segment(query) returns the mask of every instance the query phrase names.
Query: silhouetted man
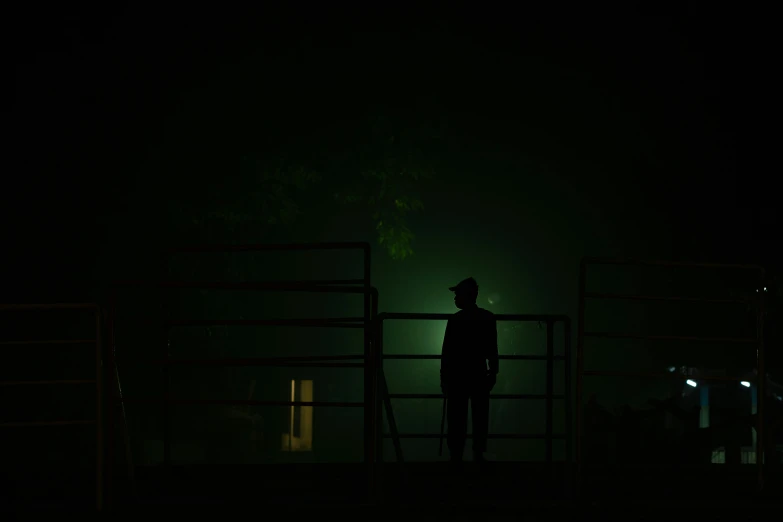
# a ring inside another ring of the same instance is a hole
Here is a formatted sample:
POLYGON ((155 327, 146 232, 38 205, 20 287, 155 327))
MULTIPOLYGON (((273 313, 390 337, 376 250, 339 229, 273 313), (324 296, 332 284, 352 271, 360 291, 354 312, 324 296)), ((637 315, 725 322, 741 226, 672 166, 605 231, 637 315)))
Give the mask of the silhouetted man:
POLYGON ((489 419, 489 393, 495 384, 498 371, 498 354, 496 321, 493 312, 477 307, 478 285, 472 277, 450 288, 455 295, 454 300, 456 307, 460 309, 448 322, 443 343, 441 362, 441 387, 448 400, 447 407, 448 433, 447 440, 451 461, 457 465, 462 462, 467 431, 468 401, 471 405, 474 461, 482 462, 486 450, 489 419))

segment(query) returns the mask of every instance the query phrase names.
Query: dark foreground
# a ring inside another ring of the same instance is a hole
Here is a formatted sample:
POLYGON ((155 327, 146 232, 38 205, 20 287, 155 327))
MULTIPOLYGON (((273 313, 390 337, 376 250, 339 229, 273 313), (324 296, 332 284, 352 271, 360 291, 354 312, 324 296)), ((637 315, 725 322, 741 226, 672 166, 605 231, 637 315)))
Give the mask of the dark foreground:
MULTIPOLYGON (((270 510, 305 517, 310 514, 360 520, 419 520, 437 518, 446 515, 453 520, 761 520, 779 520, 783 507, 783 483, 769 476, 763 494, 756 488, 756 467, 750 466, 732 472, 724 466, 711 466, 701 469, 661 470, 606 470, 585 475, 578 496, 563 466, 548 470, 544 465, 511 463, 492 463, 482 470, 467 464, 463 473, 455 474, 445 463, 414 463, 403 466, 385 463, 377 474, 376 497, 367 496, 371 479, 364 465, 348 464, 237 466, 138 467, 133 481, 118 480, 109 491, 110 509, 119 512, 136 512, 140 514, 218 511, 223 514, 237 512, 264 514, 270 510)), ((21 474, 3 479, 13 481, 0 498, 5 509, 55 508, 94 509, 94 498, 83 488, 78 492, 73 480, 56 484, 54 475, 34 476, 21 474)))

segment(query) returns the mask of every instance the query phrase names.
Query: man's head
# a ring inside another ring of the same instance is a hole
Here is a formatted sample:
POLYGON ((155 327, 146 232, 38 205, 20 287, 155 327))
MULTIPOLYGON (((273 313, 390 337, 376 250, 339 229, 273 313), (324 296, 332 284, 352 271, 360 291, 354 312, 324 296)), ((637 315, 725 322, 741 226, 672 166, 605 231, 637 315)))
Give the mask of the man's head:
POLYGON ((454 301, 457 308, 462 309, 475 305, 478 297, 478 292, 479 288, 477 282, 472 277, 462 281, 455 286, 449 288, 450 291, 455 292, 454 301))

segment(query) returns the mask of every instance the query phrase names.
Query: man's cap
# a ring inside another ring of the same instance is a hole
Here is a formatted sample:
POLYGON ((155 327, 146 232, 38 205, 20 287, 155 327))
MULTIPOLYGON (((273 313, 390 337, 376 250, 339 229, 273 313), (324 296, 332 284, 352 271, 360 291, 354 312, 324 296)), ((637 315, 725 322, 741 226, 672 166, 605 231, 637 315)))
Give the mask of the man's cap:
POLYGON ((449 288, 449 290, 453 292, 474 291, 478 290, 478 284, 474 278, 470 277, 461 281, 456 285, 449 288))

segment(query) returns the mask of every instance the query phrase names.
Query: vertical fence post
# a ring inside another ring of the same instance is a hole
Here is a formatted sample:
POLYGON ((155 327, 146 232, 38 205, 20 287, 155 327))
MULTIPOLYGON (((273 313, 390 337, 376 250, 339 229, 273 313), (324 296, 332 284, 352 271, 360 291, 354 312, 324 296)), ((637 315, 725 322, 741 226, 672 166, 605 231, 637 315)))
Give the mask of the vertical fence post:
POLYGON ((571 337, 571 322, 569 318, 565 318, 563 322, 564 332, 564 402, 565 424, 565 463, 566 467, 565 472, 565 484, 568 490, 569 496, 572 492, 573 462, 573 405, 572 390, 571 337))
POLYGON ((363 298, 364 336, 364 359, 365 363, 364 372, 364 434, 363 441, 365 466, 367 466, 368 498, 372 500, 375 494, 375 427, 376 421, 375 406, 377 382, 376 357, 373 349, 372 336, 373 323, 372 319, 371 286, 371 254, 369 245, 364 245, 363 252, 363 285, 364 289, 363 298))
POLYGON ((377 302, 378 296, 376 291, 374 295, 373 309, 374 337, 374 350, 376 361, 376 391, 377 391, 375 403, 376 413, 376 431, 374 435, 376 444, 376 466, 375 471, 377 476, 375 486, 374 499, 377 504, 383 502, 383 489, 385 485, 383 461, 384 439, 383 408, 381 402, 385 400, 388 393, 385 384, 383 350, 383 323, 378 317, 378 309, 377 302))
POLYGON ((101 326, 102 328, 101 315, 101 308, 96 305, 95 314, 95 345, 96 351, 95 358, 96 394, 96 509, 100 511, 103 507, 103 487, 104 455, 103 424, 103 410, 104 406, 103 391, 102 345, 101 326))
MULTIPOLYGON (((167 473, 170 471, 171 461, 171 406, 170 402, 171 372, 171 367, 167 360, 171 357, 169 342, 169 328, 168 321, 170 317, 170 306, 168 306, 169 292, 161 285, 160 290, 163 294, 161 314, 162 315, 161 330, 160 334, 164 352, 167 361, 163 368, 163 403, 162 407, 163 425, 163 459, 164 467, 167 473)), ((168 252, 164 252, 160 258, 162 273, 160 278, 167 281, 170 274, 170 256, 168 252)))
POLYGON ((547 337, 546 358, 546 461, 551 473, 551 468, 553 460, 553 408, 554 382, 554 324, 552 320, 546 320, 547 337))
POLYGON ((107 334, 108 340, 106 354, 106 363, 104 369, 104 381, 110 387, 106 396, 107 417, 106 422, 106 454, 105 477, 105 503, 110 510, 113 502, 114 484, 114 467, 115 461, 114 456, 116 448, 115 435, 115 428, 116 388, 114 384, 116 363, 115 356, 116 300, 116 291, 112 288, 109 299, 108 322, 107 334))
POLYGON ((383 460, 384 433, 383 420, 383 410, 382 403, 386 392, 382 384, 384 376, 383 341, 382 321, 378 320, 378 290, 373 288, 372 319, 373 317, 373 344, 376 361, 376 389, 377 391, 375 403, 376 412, 376 461, 380 464, 383 460))
POLYGON ((584 457, 582 443, 584 414, 583 401, 584 344, 585 310, 586 272, 586 261, 582 258, 580 265, 578 283, 578 304, 576 362, 576 394, 575 398, 577 411, 576 420, 576 488, 577 495, 581 493, 583 462, 584 457))
MULTIPOLYGON (((163 461, 164 467, 168 470, 171 463, 171 442, 170 409, 170 366, 167 360, 163 367, 163 399, 162 406, 163 442, 163 461)), ((170 354, 166 353, 166 359, 168 360, 170 354)))
MULTIPOLYGON (((764 340, 764 293, 759 291, 758 296, 756 324, 756 335, 758 340, 757 355, 757 428, 756 446, 755 450, 756 454, 758 489, 764 489, 764 462, 765 452, 764 413, 766 389, 765 349, 764 340)), ((759 284, 763 287, 765 277, 762 269, 759 284)))

